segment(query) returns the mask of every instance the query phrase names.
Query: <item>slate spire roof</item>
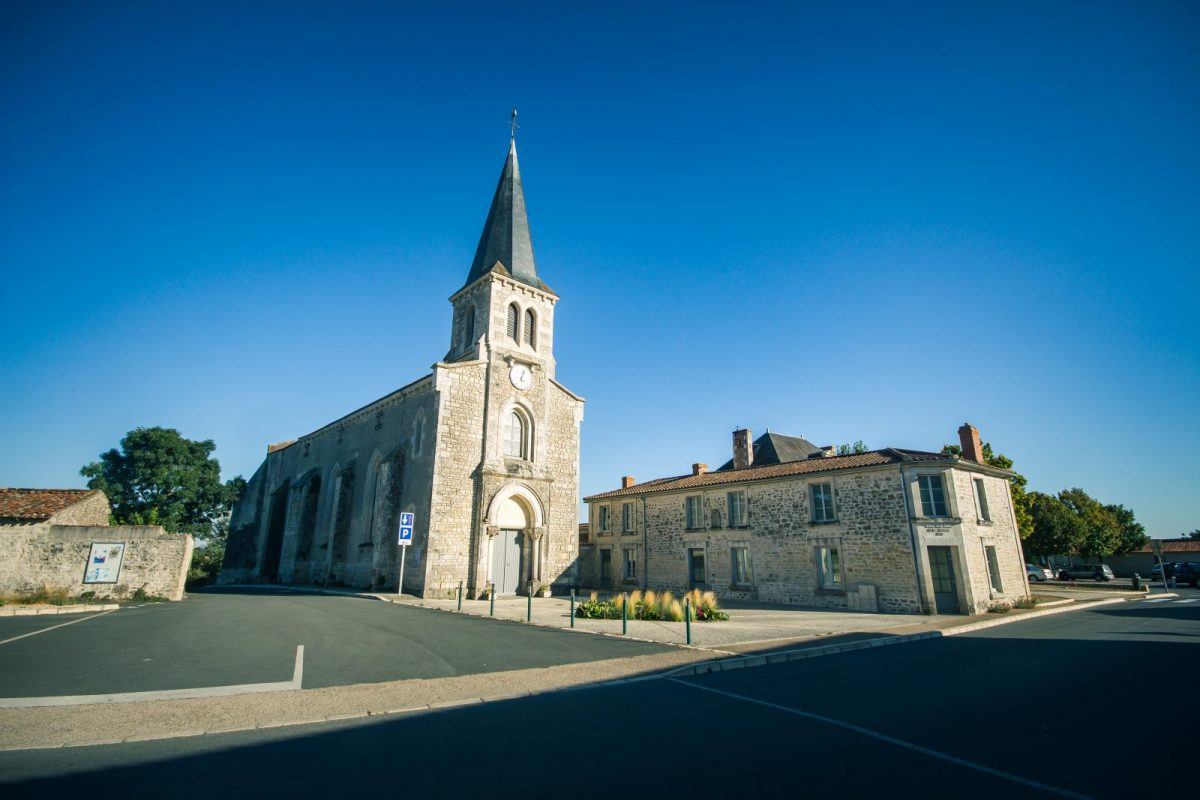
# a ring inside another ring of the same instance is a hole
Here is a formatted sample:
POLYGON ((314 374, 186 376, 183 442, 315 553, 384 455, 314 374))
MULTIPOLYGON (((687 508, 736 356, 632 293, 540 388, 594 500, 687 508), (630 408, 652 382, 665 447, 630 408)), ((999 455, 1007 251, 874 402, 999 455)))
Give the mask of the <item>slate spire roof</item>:
POLYGON ((466 283, 468 285, 490 271, 498 261, 512 278, 543 290, 547 289, 537 275, 514 137, 510 143, 510 147, 466 283))

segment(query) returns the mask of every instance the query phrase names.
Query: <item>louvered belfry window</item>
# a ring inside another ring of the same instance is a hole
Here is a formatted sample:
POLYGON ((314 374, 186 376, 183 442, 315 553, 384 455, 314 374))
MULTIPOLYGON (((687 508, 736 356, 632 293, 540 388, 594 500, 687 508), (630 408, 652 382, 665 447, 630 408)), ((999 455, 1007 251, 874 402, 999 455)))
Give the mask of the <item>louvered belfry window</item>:
POLYGON ((519 318, 517 305, 509 305, 507 319, 507 334, 508 338, 514 341, 518 341, 518 326, 519 318))
POLYGON ((524 318, 524 343, 532 348, 535 347, 534 337, 535 321, 534 313, 531 309, 525 311, 524 318))

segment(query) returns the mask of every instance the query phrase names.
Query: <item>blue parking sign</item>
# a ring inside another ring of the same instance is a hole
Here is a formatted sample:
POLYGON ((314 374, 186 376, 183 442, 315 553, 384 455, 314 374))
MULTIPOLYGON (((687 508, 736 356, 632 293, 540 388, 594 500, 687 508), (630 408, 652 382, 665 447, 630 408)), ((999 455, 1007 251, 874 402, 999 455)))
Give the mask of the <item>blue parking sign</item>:
POLYGON ((414 514, 410 512, 402 512, 400 515, 400 521, 398 537, 398 545, 405 546, 411 545, 413 534, 414 514))

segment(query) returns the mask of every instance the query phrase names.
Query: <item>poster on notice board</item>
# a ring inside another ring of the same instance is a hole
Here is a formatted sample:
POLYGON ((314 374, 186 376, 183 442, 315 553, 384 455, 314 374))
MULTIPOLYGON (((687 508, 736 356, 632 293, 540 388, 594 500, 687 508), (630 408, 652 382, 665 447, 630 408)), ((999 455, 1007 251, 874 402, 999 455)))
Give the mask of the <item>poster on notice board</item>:
POLYGON ((125 543, 92 543, 85 571, 84 584, 99 583, 116 583, 120 572, 125 547, 125 543))

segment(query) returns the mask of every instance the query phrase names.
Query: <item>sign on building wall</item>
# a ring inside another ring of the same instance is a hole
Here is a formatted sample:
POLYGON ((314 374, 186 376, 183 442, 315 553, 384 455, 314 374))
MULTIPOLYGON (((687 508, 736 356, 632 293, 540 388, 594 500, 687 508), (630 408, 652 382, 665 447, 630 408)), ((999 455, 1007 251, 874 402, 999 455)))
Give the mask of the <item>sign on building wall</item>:
POLYGON ((83 583, 87 584, 98 583, 116 583, 121 569, 125 543, 92 543, 85 570, 83 583))

